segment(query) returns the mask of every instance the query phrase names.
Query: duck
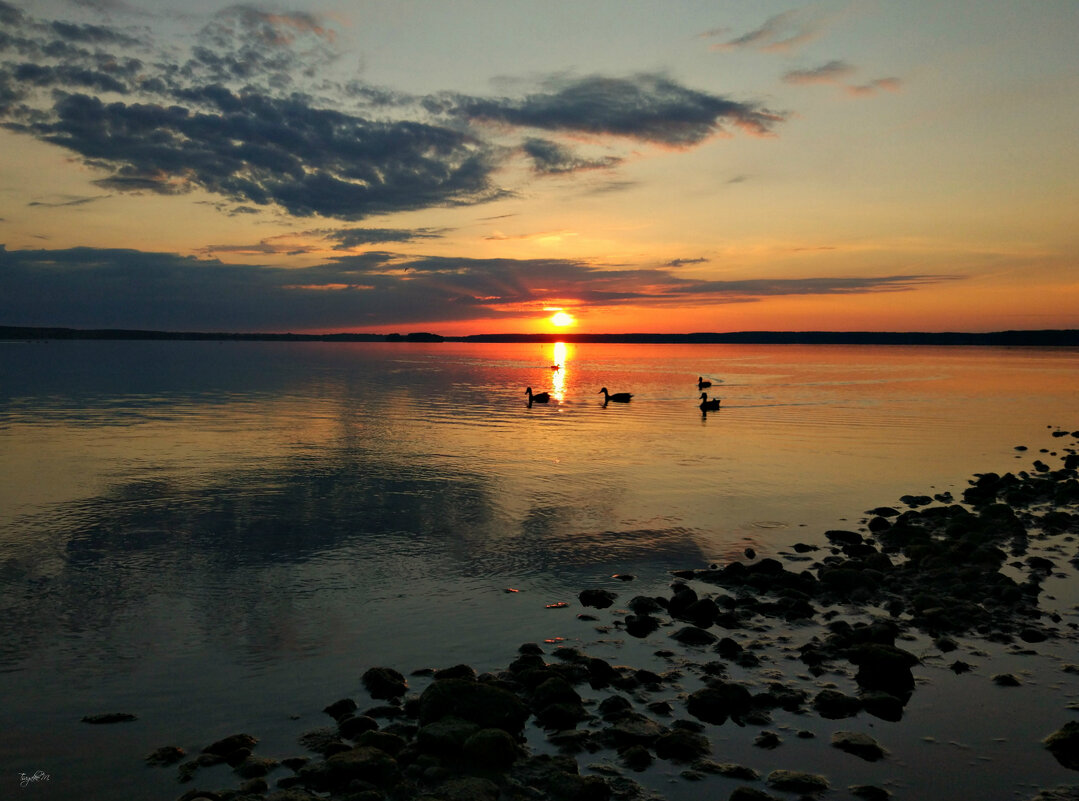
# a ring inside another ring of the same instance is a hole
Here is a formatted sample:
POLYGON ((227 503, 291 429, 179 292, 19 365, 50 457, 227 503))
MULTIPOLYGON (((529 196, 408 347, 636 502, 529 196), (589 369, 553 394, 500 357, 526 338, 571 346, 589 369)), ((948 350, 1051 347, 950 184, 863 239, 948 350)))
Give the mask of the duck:
POLYGON ((526 393, 529 397, 529 406, 533 403, 548 403, 550 399, 550 395, 549 392, 533 393, 531 387, 527 387, 526 393))
POLYGON ((630 402, 632 395, 631 393, 625 392, 610 394, 607 388, 603 387, 599 392, 605 395, 604 405, 609 402, 626 403, 630 402))
POLYGON ((712 386, 712 382, 704 380, 702 376, 699 375, 697 385, 698 383, 698 389, 701 390, 712 386))
POLYGON ((707 393, 702 392, 700 397, 701 399, 700 408, 702 412, 713 411, 717 411, 720 409, 721 399, 716 398, 714 399, 708 399, 707 393))

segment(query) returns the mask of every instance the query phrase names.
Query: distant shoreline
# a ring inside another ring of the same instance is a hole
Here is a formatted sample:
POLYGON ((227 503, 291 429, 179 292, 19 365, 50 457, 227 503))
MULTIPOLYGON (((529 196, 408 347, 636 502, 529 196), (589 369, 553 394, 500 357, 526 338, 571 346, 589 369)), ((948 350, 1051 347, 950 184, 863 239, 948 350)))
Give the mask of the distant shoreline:
POLYGON ((677 334, 648 333, 597 334, 575 333, 545 334, 482 334, 466 336, 445 336, 425 332, 378 334, 337 333, 317 334, 155 331, 151 330, 0 326, 0 340, 171 340, 196 341, 379 342, 572 343, 679 344, 735 344, 898 345, 1079 347, 1079 329, 1017 330, 977 333, 953 332, 840 332, 818 331, 752 331, 719 333, 709 332, 677 334))

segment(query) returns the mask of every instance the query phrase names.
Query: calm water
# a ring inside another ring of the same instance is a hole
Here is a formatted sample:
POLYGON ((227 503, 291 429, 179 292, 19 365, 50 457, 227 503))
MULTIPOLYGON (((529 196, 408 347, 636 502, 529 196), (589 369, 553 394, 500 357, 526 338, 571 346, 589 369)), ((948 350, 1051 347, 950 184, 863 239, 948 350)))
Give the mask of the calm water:
MULTIPOLYGON (((0 345, 0 798, 173 799, 184 790, 171 772, 141 766, 142 754, 165 743, 194 748, 241 729, 260 734, 272 756, 295 754, 295 733, 328 722, 319 709, 347 694, 360 698, 359 675, 374 663, 412 669, 468 662, 480 670, 505 666, 520 643, 560 636, 589 645, 598 635, 568 612, 544 608, 589 586, 609 586, 612 572, 638 575, 633 594, 662 590, 669 570, 735 558, 748 543, 767 555, 800 540, 819 543, 826 528, 855 527, 863 511, 910 493, 960 492, 973 472, 1023 469, 1017 444, 1050 448, 1049 427, 1079 428, 1079 353, 1070 350, 880 347, 56 342, 0 345), (137 712, 138 723, 96 728, 79 722, 83 714, 137 712), (698 410, 697 375, 710 379, 723 410, 705 416, 698 410), (18 791, 17 775, 41 770, 51 775, 48 786, 18 791), (602 405, 601 387, 635 393, 632 403, 602 405), (550 404, 526 406, 525 386, 553 394, 550 404)), ((930 721, 933 693, 955 693, 943 675, 913 703, 909 717, 930 721)), ((1032 783, 1060 776, 1051 759, 1030 767, 1032 783)), ((911 775, 899 779, 929 798, 911 775)), ((782 752, 796 762, 801 743, 782 752)))

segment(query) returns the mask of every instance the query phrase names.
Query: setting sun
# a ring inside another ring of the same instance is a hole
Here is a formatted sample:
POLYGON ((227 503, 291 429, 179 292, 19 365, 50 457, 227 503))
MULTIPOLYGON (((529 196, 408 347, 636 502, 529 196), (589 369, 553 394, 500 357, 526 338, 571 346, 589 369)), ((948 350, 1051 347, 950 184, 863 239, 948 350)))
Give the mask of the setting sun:
POLYGON ((561 328, 573 325, 576 321, 572 315, 564 311, 558 311, 549 318, 548 320, 553 326, 561 328))

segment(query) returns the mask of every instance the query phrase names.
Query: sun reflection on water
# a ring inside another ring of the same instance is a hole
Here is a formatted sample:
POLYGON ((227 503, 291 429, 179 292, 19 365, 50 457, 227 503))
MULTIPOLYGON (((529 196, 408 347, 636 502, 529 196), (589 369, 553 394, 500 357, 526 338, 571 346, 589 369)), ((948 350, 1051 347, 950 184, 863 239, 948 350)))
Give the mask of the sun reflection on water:
POLYGON ((551 371, 552 379, 551 396, 560 403, 564 400, 569 358, 569 349, 566 343, 556 342, 553 346, 551 371))

